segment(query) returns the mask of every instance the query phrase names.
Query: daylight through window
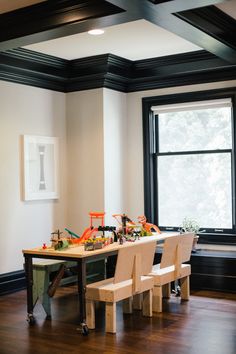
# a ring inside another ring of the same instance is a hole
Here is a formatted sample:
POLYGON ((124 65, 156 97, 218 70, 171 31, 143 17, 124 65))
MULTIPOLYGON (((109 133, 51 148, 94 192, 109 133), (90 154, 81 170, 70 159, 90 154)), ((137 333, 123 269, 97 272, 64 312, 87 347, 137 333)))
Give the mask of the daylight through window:
POLYGON ((178 227, 184 218, 188 217, 196 219, 203 228, 221 231, 233 228, 232 212, 232 111, 230 99, 220 99, 220 100, 152 107, 154 118, 153 140, 155 147, 155 155, 156 193, 158 221, 158 226, 169 228, 178 227))

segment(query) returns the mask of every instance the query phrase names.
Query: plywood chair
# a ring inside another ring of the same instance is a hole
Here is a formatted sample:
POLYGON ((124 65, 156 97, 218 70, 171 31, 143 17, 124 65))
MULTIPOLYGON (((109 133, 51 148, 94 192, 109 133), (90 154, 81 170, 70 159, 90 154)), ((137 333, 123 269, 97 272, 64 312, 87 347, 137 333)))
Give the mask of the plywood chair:
POLYGON ((95 301, 102 301, 106 303, 105 307, 106 315, 106 332, 116 333, 116 302, 127 299, 123 307, 126 312, 131 313, 132 311, 131 297, 135 294, 143 293, 143 315, 151 317, 152 315, 152 291, 154 282, 152 276, 145 276, 151 272, 156 245, 156 241, 152 241, 145 243, 132 245, 132 246, 121 248, 118 253, 117 261, 114 278, 106 279, 86 286, 86 304, 87 322, 88 328, 93 329, 95 328, 95 301))
POLYGON ((154 278, 153 301, 153 312, 162 312, 162 297, 170 297, 170 286, 173 281, 180 279, 181 289, 181 298, 188 301, 190 292, 189 287, 189 277, 191 273, 191 265, 182 263, 189 261, 191 254, 192 247, 194 234, 189 233, 185 234, 171 237, 166 239, 164 244, 162 256, 160 264, 154 265, 150 274, 154 278))

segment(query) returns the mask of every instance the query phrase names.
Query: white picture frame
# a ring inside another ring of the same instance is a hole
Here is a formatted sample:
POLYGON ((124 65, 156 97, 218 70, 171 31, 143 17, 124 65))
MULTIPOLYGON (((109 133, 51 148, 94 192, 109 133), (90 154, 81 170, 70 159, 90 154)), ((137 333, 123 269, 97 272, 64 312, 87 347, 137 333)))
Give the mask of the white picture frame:
POLYGON ((59 139, 56 137, 39 136, 29 135, 23 135, 23 153, 24 175, 24 190, 23 197, 25 201, 51 199, 59 199, 59 139))

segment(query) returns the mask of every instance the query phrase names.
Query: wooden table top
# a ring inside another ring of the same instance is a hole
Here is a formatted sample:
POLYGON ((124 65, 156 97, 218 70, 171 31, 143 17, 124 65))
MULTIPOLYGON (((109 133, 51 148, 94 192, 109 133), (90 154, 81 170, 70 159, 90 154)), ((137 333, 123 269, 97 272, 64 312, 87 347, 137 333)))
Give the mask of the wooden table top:
POLYGON ((61 258, 83 258, 106 253, 118 251, 121 248, 134 246, 136 244, 144 243, 154 241, 162 241, 169 237, 178 235, 178 232, 168 232, 170 233, 154 234, 152 236, 148 236, 142 237, 134 242, 125 241, 121 246, 119 242, 115 242, 109 245, 104 247, 104 248, 91 251, 84 251, 84 245, 76 246, 78 245, 72 245, 65 249, 61 250, 55 250, 49 246, 47 249, 42 249, 42 247, 39 247, 31 249, 23 249, 22 251, 24 255, 27 254, 34 256, 51 256, 61 258))

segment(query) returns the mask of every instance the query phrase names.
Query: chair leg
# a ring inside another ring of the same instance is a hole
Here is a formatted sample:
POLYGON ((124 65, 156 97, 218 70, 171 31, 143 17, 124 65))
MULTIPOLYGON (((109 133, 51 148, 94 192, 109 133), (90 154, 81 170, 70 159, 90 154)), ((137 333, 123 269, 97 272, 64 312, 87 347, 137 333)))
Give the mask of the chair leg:
POLYGON ((132 297, 128 298, 123 300, 123 313, 130 314, 132 313, 132 297))
POLYGON ((153 291, 153 311, 156 312, 162 312, 162 286, 154 286, 153 291))
POLYGON ((86 317, 87 325, 89 329, 94 329, 95 327, 95 302, 91 300, 86 300, 86 317))
POLYGON ((181 299, 184 300, 189 300, 190 294, 190 285, 189 276, 185 276, 187 277, 184 277, 180 279, 181 289, 181 299))
POLYGON ((153 294, 152 290, 148 290, 148 291, 143 292, 143 316, 152 317, 152 300, 153 294))
POLYGON ((143 294, 141 293, 142 294, 137 294, 133 296, 133 309, 138 310, 142 310, 142 304, 143 298, 143 294))
POLYGON ((106 332, 112 333, 116 333, 116 303, 106 302, 105 310, 106 312, 106 332))
POLYGON ((170 298, 171 292, 171 283, 168 283, 162 286, 162 294, 163 298, 170 298))

